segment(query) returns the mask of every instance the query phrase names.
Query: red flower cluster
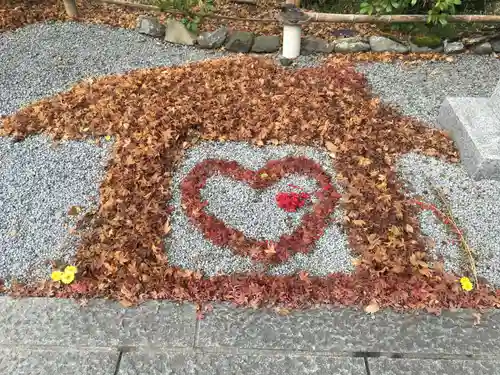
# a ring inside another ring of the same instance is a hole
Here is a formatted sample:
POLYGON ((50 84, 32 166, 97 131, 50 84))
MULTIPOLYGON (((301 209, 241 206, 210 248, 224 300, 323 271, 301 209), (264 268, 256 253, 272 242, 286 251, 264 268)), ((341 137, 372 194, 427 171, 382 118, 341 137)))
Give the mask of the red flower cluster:
POLYGON ((278 207, 288 212, 296 212, 300 208, 302 208, 310 197, 308 193, 303 192, 299 193, 293 192, 281 192, 276 195, 276 200, 278 207))

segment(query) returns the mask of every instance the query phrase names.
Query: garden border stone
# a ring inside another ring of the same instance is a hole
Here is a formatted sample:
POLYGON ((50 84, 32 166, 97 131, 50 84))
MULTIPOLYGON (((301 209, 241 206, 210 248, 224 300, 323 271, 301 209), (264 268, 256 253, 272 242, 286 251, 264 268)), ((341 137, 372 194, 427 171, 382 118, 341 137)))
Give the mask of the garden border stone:
MULTIPOLYGON (((332 42, 313 36, 303 36, 301 43, 301 55, 343 53, 375 52, 379 53, 388 52, 400 54, 413 53, 441 53, 448 54, 471 53, 483 55, 500 52, 500 39, 485 40, 480 43, 471 43, 467 38, 451 42, 444 40, 440 46, 432 47, 418 46, 410 41, 394 40, 385 36, 377 35, 364 38, 346 33, 347 37, 340 36, 332 42)), ((185 43, 190 45, 194 43, 198 48, 209 49, 216 49, 223 48, 228 51, 238 53, 278 53, 281 46, 282 36, 272 35, 255 35, 251 32, 234 30, 229 29, 224 25, 215 30, 202 32, 197 38, 193 37, 193 43, 185 43)), ((136 31, 155 37, 154 33, 145 33, 138 17, 136 31)), ((148 17, 148 23, 153 22, 152 17, 148 17)), ((187 29, 185 35, 192 35, 187 29)))

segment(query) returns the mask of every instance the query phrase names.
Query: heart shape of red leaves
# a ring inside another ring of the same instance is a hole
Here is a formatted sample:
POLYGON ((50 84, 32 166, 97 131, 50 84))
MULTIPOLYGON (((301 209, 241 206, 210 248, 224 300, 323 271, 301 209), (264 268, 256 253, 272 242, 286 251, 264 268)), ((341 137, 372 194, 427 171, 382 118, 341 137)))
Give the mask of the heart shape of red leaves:
POLYGON ((206 238, 216 245, 230 248, 238 255, 249 256, 255 261, 260 261, 266 263, 278 263, 284 261, 297 252, 307 253, 322 235, 329 223, 329 219, 334 210, 340 195, 331 184, 331 180, 319 164, 305 157, 290 157, 282 159, 269 161, 264 167, 257 171, 245 169, 236 162, 213 159, 208 159, 196 165, 184 179, 181 184, 181 205, 185 210, 192 223, 200 229, 206 238), (315 194, 318 199, 312 206, 311 212, 304 214, 301 223, 292 234, 283 234, 278 242, 264 241, 247 238, 242 232, 227 225, 222 221, 204 211, 209 202, 202 202, 201 192, 208 179, 215 174, 227 176, 237 181, 245 182, 254 189, 265 189, 288 175, 299 174, 313 178, 317 181, 320 188, 319 192, 315 194))

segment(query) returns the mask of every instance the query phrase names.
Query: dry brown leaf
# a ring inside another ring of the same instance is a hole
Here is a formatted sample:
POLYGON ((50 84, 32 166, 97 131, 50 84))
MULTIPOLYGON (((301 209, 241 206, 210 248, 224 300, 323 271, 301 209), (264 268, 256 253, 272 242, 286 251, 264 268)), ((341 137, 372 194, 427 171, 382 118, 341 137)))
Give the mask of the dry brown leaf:
POLYGON ((362 259, 360 258, 353 258, 351 261, 352 264, 357 267, 358 266, 362 264, 362 259))
POLYGON ((474 321, 473 325, 475 326, 480 324, 481 322, 482 315, 481 314, 476 312, 477 313, 473 313, 472 316, 474 317, 474 321))
POLYGON ((267 254, 275 254, 276 252, 276 246, 275 244, 271 244, 263 251, 267 254))
POLYGON ((166 235, 169 234, 172 228, 171 229, 170 220, 169 218, 165 223, 163 228, 163 232, 165 236, 166 235))
POLYGON ((286 316, 290 314, 291 312, 291 310, 284 308, 280 307, 276 307, 275 310, 278 315, 282 316, 286 316))
POLYGON ((325 141, 325 146, 329 152, 335 155, 338 151, 338 148, 333 142, 329 141, 325 141))
POLYGON ((369 304, 370 305, 365 306, 364 311, 367 313, 373 314, 379 311, 380 309, 380 307, 378 303, 374 300, 369 304))
POLYGON ((358 160, 358 165, 363 166, 367 166, 373 163, 372 162, 369 158, 362 157, 359 157, 358 160))
POLYGON ((122 299, 119 301, 122 306, 125 307, 130 307, 134 305, 132 302, 126 299, 122 299))
POLYGON ((71 206, 67 214, 70 216, 77 216, 81 211, 82 210, 81 207, 77 206, 71 206))

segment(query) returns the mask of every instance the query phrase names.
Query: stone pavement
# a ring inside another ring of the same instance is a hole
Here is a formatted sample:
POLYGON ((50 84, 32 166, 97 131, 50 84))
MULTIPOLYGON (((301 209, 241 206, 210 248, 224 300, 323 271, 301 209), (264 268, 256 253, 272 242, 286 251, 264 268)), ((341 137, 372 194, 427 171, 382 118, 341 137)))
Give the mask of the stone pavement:
POLYGON ((149 302, 134 308, 124 308, 113 302, 96 299, 83 308, 70 300, 32 298, 16 300, 6 297, 0 297, 0 375, 53 375, 59 373, 85 375, 122 375, 211 374, 327 374, 338 375, 349 374, 386 375, 409 374, 421 375, 500 374, 500 311, 494 310, 483 313, 477 325, 478 316, 471 310, 447 312, 438 317, 424 313, 400 313, 381 311, 372 316, 355 309, 319 309, 297 312, 282 316, 273 311, 241 309, 218 304, 201 320, 197 320, 195 308, 192 304, 179 305, 168 302, 149 302))

